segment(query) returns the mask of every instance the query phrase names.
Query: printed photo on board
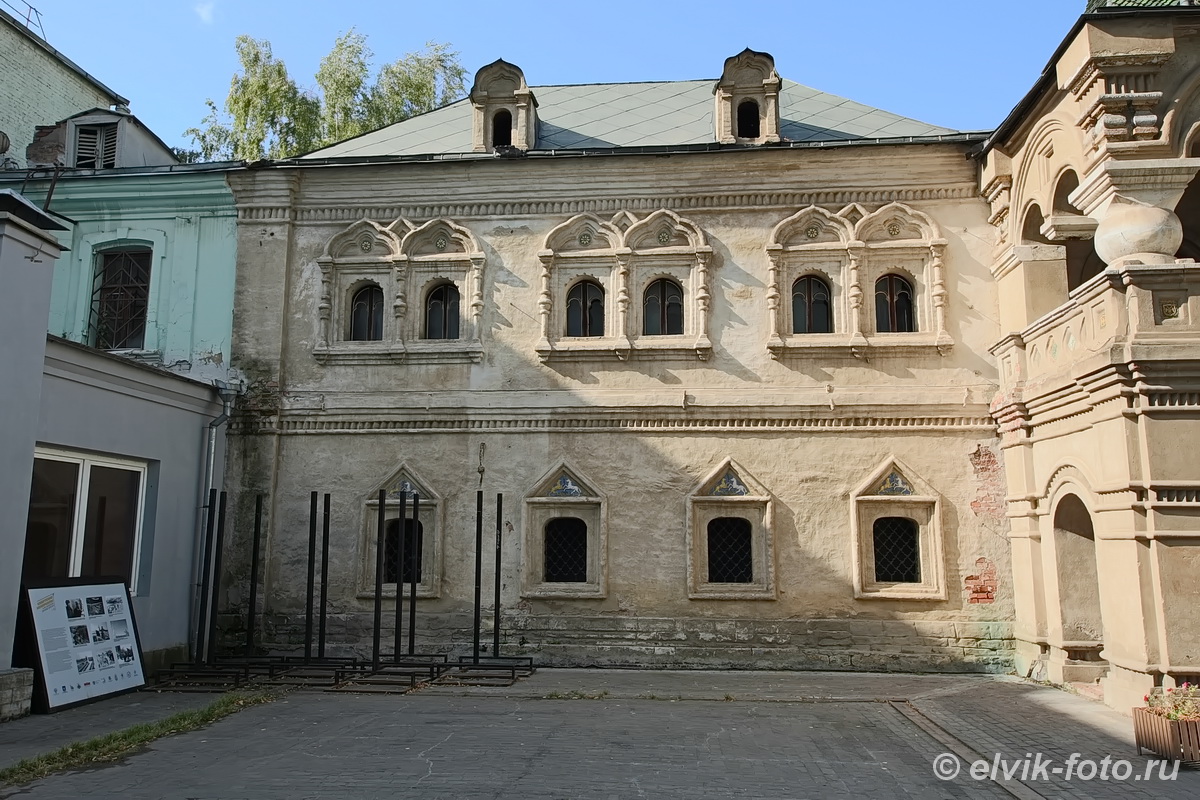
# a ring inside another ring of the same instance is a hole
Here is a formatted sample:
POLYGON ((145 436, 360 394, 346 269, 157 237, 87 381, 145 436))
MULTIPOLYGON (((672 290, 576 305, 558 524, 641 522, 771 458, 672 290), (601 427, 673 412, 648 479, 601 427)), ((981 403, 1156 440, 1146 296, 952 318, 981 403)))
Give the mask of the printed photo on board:
POLYGON ((127 647, 119 645, 116 645, 115 649, 117 658, 121 663, 126 664, 130 663, 134 661, 134 652, 132 647, 127 647))
POLYGON ((96 597, 90 597, 86 598, 88 616, 104 616, 104 602, 102 597, 98 596, 96 597))
POLYGON ((116 662, 115 656, 113 650, 109 649, 96 652, 96 664, 99 669, 105 669, 114 667, 116 662))
POLYGON ((73 598, 65 601, 65 608, 68 619, 74 619, 83 617, 83 602, 77 598, 73 598))
POLYGON ((122 615, 124 612, 125 598, 119 595, 106 597, 105 600, 108 615, 122 615))
POLYGON ((96 670, 95 669, 95 664, 92 656, 87 656, 76 659, 77 670, 80 674, 96 670))
POLYGON ((129 624, 127 620, 121 619, 112 620, 110 624, 112 636, 114 640, 123 640, 129 638, 129 624))
POLYGON ((87 625, 74 625, 70 627, 73 646, 80 646, 88 644, 90 640, 90 633, 87 625))
POLYGON ((98 643, 110 641, 110 633, 107 623, 92 624, 92 634, 91 639, 92 643, 98 643))

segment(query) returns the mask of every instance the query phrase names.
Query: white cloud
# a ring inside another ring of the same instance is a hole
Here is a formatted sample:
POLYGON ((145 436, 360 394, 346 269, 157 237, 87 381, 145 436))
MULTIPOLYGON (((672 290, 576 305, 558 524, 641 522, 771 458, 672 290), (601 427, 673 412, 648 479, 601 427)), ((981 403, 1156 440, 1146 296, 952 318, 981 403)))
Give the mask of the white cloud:
POLYGON ((201 21, 205 24, 212 24, 213 20, 213 15, 215 4, 214 2, 201 2, 194 6, 194 10, 201 21))

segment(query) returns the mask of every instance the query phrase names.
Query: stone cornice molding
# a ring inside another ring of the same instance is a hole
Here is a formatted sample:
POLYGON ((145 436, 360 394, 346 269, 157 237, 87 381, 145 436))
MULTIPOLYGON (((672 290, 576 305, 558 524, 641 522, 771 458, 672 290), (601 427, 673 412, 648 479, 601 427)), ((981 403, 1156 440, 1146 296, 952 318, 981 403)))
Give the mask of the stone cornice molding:
MULTIPOLYGON (((480 218, 573 215, 589 213, 601 216, 610 216, 626 210, 634 212, 651 212, 663 208, 672 208, 678 211, 753 209, 786 209, 812 205, 841 206, 853 204, 876 205, 947 200, 979 200, 978 188, 972 182, 929 188, 863 190, 769 191, 746 193, 710 193, 670 196, 643 197, 579 198, 549 201, 537 200, 494 201, 469 199, 453 203, 399 205, 360 204, 317 205, 302 204, 295 208, 295 221, 312 224, 346 224, 363 218, 380 219, 480 218)), ((288 206, 239 201, 238 214, 240 220, 288 219, 293 210, 288 206)))

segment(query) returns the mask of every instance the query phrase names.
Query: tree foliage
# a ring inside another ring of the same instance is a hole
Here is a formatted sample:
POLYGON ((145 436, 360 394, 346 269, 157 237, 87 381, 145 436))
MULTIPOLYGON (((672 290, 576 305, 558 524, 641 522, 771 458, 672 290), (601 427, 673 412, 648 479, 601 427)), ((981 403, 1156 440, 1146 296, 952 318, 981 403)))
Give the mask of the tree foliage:
POLYGON ((290 77, 283 61, 274 57, 269 41, 239 35, 235 44, 241 70, 233 76, 223 111, 210 99, 206 101, 208 112, 199 126, 184 132, 193 140, 202 160, 287 158, 423 113, 460 98, 464 93, 466 72, 448 43, 428 42, 425 48, 381 67, 372 81, 371 70, 372 54, 365 35, 352 29, 338 38, 331 50, 320 62, 314 90, 303 89, 290 77))

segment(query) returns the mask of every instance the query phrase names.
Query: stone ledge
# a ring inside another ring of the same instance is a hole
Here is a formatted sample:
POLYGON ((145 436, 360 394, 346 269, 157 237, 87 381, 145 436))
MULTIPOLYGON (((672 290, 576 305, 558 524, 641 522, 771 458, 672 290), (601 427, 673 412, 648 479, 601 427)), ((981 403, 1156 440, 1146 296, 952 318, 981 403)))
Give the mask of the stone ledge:
POLYGON ((18 718, 27 715, 30 711, 33 690, 34 674, 32 669, 24 668, 0 669, 0 722, 18 718))

